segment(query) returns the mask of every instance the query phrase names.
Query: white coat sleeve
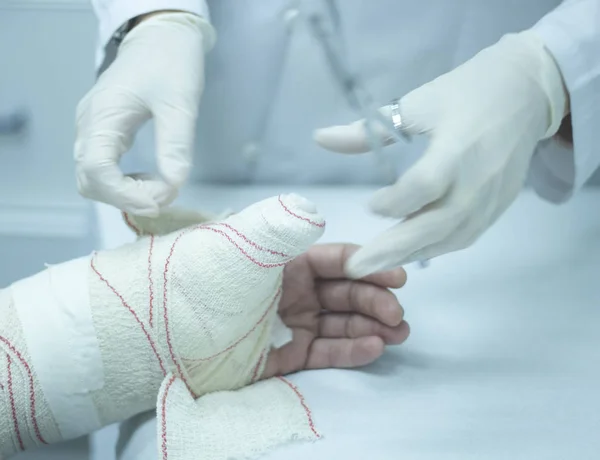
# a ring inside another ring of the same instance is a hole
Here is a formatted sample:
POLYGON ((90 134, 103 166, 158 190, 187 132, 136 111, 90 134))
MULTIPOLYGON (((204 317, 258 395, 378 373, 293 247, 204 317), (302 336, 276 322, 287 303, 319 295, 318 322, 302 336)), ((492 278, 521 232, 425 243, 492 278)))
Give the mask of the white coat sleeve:
MULTIPOLYGON (((107 56, 107 48, 110 44, 111 40, 118 29, 130 20, 140 15, 161 10, 180 10, 196 14, 206 19, 210 23, 209 9, 205 0, 91 0, 94 12, 98 20, 98 32, 96 54, 96 69, 107 66, 111 62, 106 62, 107 56)), ((113 59, 113 56, 107 59, 113 59)))
POLYGON ((532 29, 543 39, 547 48, 554 57, 562 73, 565 84, 569 93, 573 135, 573 149, 562 148, 555 145, 538 151, 533 158, 530 178, 531 184, 542 198, 558 203, 567 201, 590 177, 600 164, 599 136, 600 132, 600 0, 564 0, 560 5, 540 20, 532 29))

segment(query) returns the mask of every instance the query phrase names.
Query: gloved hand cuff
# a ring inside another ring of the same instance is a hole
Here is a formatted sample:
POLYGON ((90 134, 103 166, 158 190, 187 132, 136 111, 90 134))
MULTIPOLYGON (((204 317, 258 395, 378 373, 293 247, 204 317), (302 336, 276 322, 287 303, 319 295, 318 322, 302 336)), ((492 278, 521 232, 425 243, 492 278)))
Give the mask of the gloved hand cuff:
POLYGON ((539 35, 531 29, 518 34, 524 45, 528 47, 535 54, 534 58, 537 63, 537 68, 533 76, 537 79, 540 87, 546 96, 549 104, 549 125, 542 139, 548 139, 555 135, 559 128, 563 119, 568 112, 568 106, 569 96, 559 66, 539 35))
MULTIPOLYGON (((210 16, 208 7, 205 0, 145 0, 144 2, 130 1, 112 2, 104 8, 95 10, 99 21, 99 46, 103 49, 106 47, 119 28, 133 18, 156 11, 163 10, 178 10, 195 14, 203 18, 209 26, 210 24, 210 16)), ((206 43, 211 44, 210 35, 205 35, 206 43)), ((210 49, 213 45, 207 48, 210 49)))
POLYGON ((167 12, 146 19, 135 27, 142 27, 143 25, 150 24, 154 22, 177 22, 181 20, 192 20, 195 26, 199 28, 202 35, 202 41, 203 49, 205 53, 209 52, 214 46, 216 41, 216 31, 209 21, 202 17, 196 14, 183 11, 175 11, 171 12, 167 12))

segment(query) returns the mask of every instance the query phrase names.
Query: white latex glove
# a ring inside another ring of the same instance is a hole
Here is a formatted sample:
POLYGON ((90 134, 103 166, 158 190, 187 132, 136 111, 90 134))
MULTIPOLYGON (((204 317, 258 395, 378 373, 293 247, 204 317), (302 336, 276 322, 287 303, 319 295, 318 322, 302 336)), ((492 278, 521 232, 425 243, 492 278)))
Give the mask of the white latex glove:
POLYGON ((157 216, 160 208, 167 205, 176 197, 178 188, 186 181, 191 168, 198 106, 204 87, 204 54, 214 40, 213 28, 203 19, 193 14, 180 12, 164 12, 148 17, 127 34, 114 61, 80 102, 77 109, 77 136, 75 146, 76 173, 79 191, 85 197, 115 206, 124 211, 143 216, 157 216), (119 166, 120 157, 130 149, 137 131, 143 123, 153 117, 155 121, 157 164, 161 177, 151 180, 124 176, 119 166))
MULTIPOLYGON (((392 185, 377 191, 370 201, 370 209, 379 215, 403 220, 357 252, 346 264, 347 274, 356 278, 419 260, 428 259, 469 246, 504 212, 515 199, 525 182, 531 158, 539 141, 556 133, 567 109, 568 100, 559 69, 539 38, 529 31, 505 36, 496 44, 482 51, 466 63, 413 91, 400 100, 400 109, 406 134, 426 134, 431 140, 421 159, 392 185)), ((342 153, 361 153, 370 149, 362 120, 349 125, 325 128, 315 132, 315 140, 325 148, 342 153)), ((384 140, 390 135, 382 125, 377 130, 384 140)), ((380 110, 388 117, 391 110, 388 105, 380 110)))

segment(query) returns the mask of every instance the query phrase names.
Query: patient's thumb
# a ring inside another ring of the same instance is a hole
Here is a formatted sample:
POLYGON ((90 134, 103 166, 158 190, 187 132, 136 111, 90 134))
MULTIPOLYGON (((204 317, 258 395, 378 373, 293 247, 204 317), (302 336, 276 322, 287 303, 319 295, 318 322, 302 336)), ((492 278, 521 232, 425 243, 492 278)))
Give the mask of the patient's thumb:
POLYGON ((230 225, 235 230, 247 236, 254 247, 268 247, 270 252, 284 254, 289 260, 303 253, 322 236, 325 228, 325 220, 312 202, 296 194, 285 194, 263 200, 248 207, 239 213, 228 218, 222 225, 230 225))

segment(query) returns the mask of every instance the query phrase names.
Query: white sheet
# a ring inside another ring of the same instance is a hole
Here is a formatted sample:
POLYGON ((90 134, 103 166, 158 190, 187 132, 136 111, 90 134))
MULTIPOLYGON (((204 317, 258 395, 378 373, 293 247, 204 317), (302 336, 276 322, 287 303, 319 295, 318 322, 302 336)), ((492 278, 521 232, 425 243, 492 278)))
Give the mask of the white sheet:
MULTIPOLYGON (((600 235, 600 193, 584 192, 568 205, 557 207, 542 202, 531 194, 525 193, 502 220, 471 249, 433 261, 427 270, 410 267, 408 285, 397 292, 413 330, 407 344, 389 350, 379 362, 360 370, 307 372, 290 378, 303 392, 314 413, 315 422, 325 438, 315 444, 287 446, 272 453, 264 460, 348 460, 372 458, 379 460, 517 459, 597 459, 600 451, 600 235)), ((293 189, 316 203, 329 221, 323 242, 342 241, 364 242, 393 222, 380 221, 366 213, 363 206, 372 191, 342 188, 334 189, 293 189)), ((210 202, 212 212, 225 207, 238 209, 251 202, 289 190, 279 187, 250 189, 207 188, 187 190, 179 204, 195 206, 210 202)), ((99 215, 107 248, 131 238, 117 213, 100 204, 99 215)), ((94 458, 108 460, 109 439, 115 435, 112 428, 95 441, 105 449, 94 458)), ((148 436, 138 436, 139 444, 149 443, 156 459, 154 429, 147 429, 148 436)))

